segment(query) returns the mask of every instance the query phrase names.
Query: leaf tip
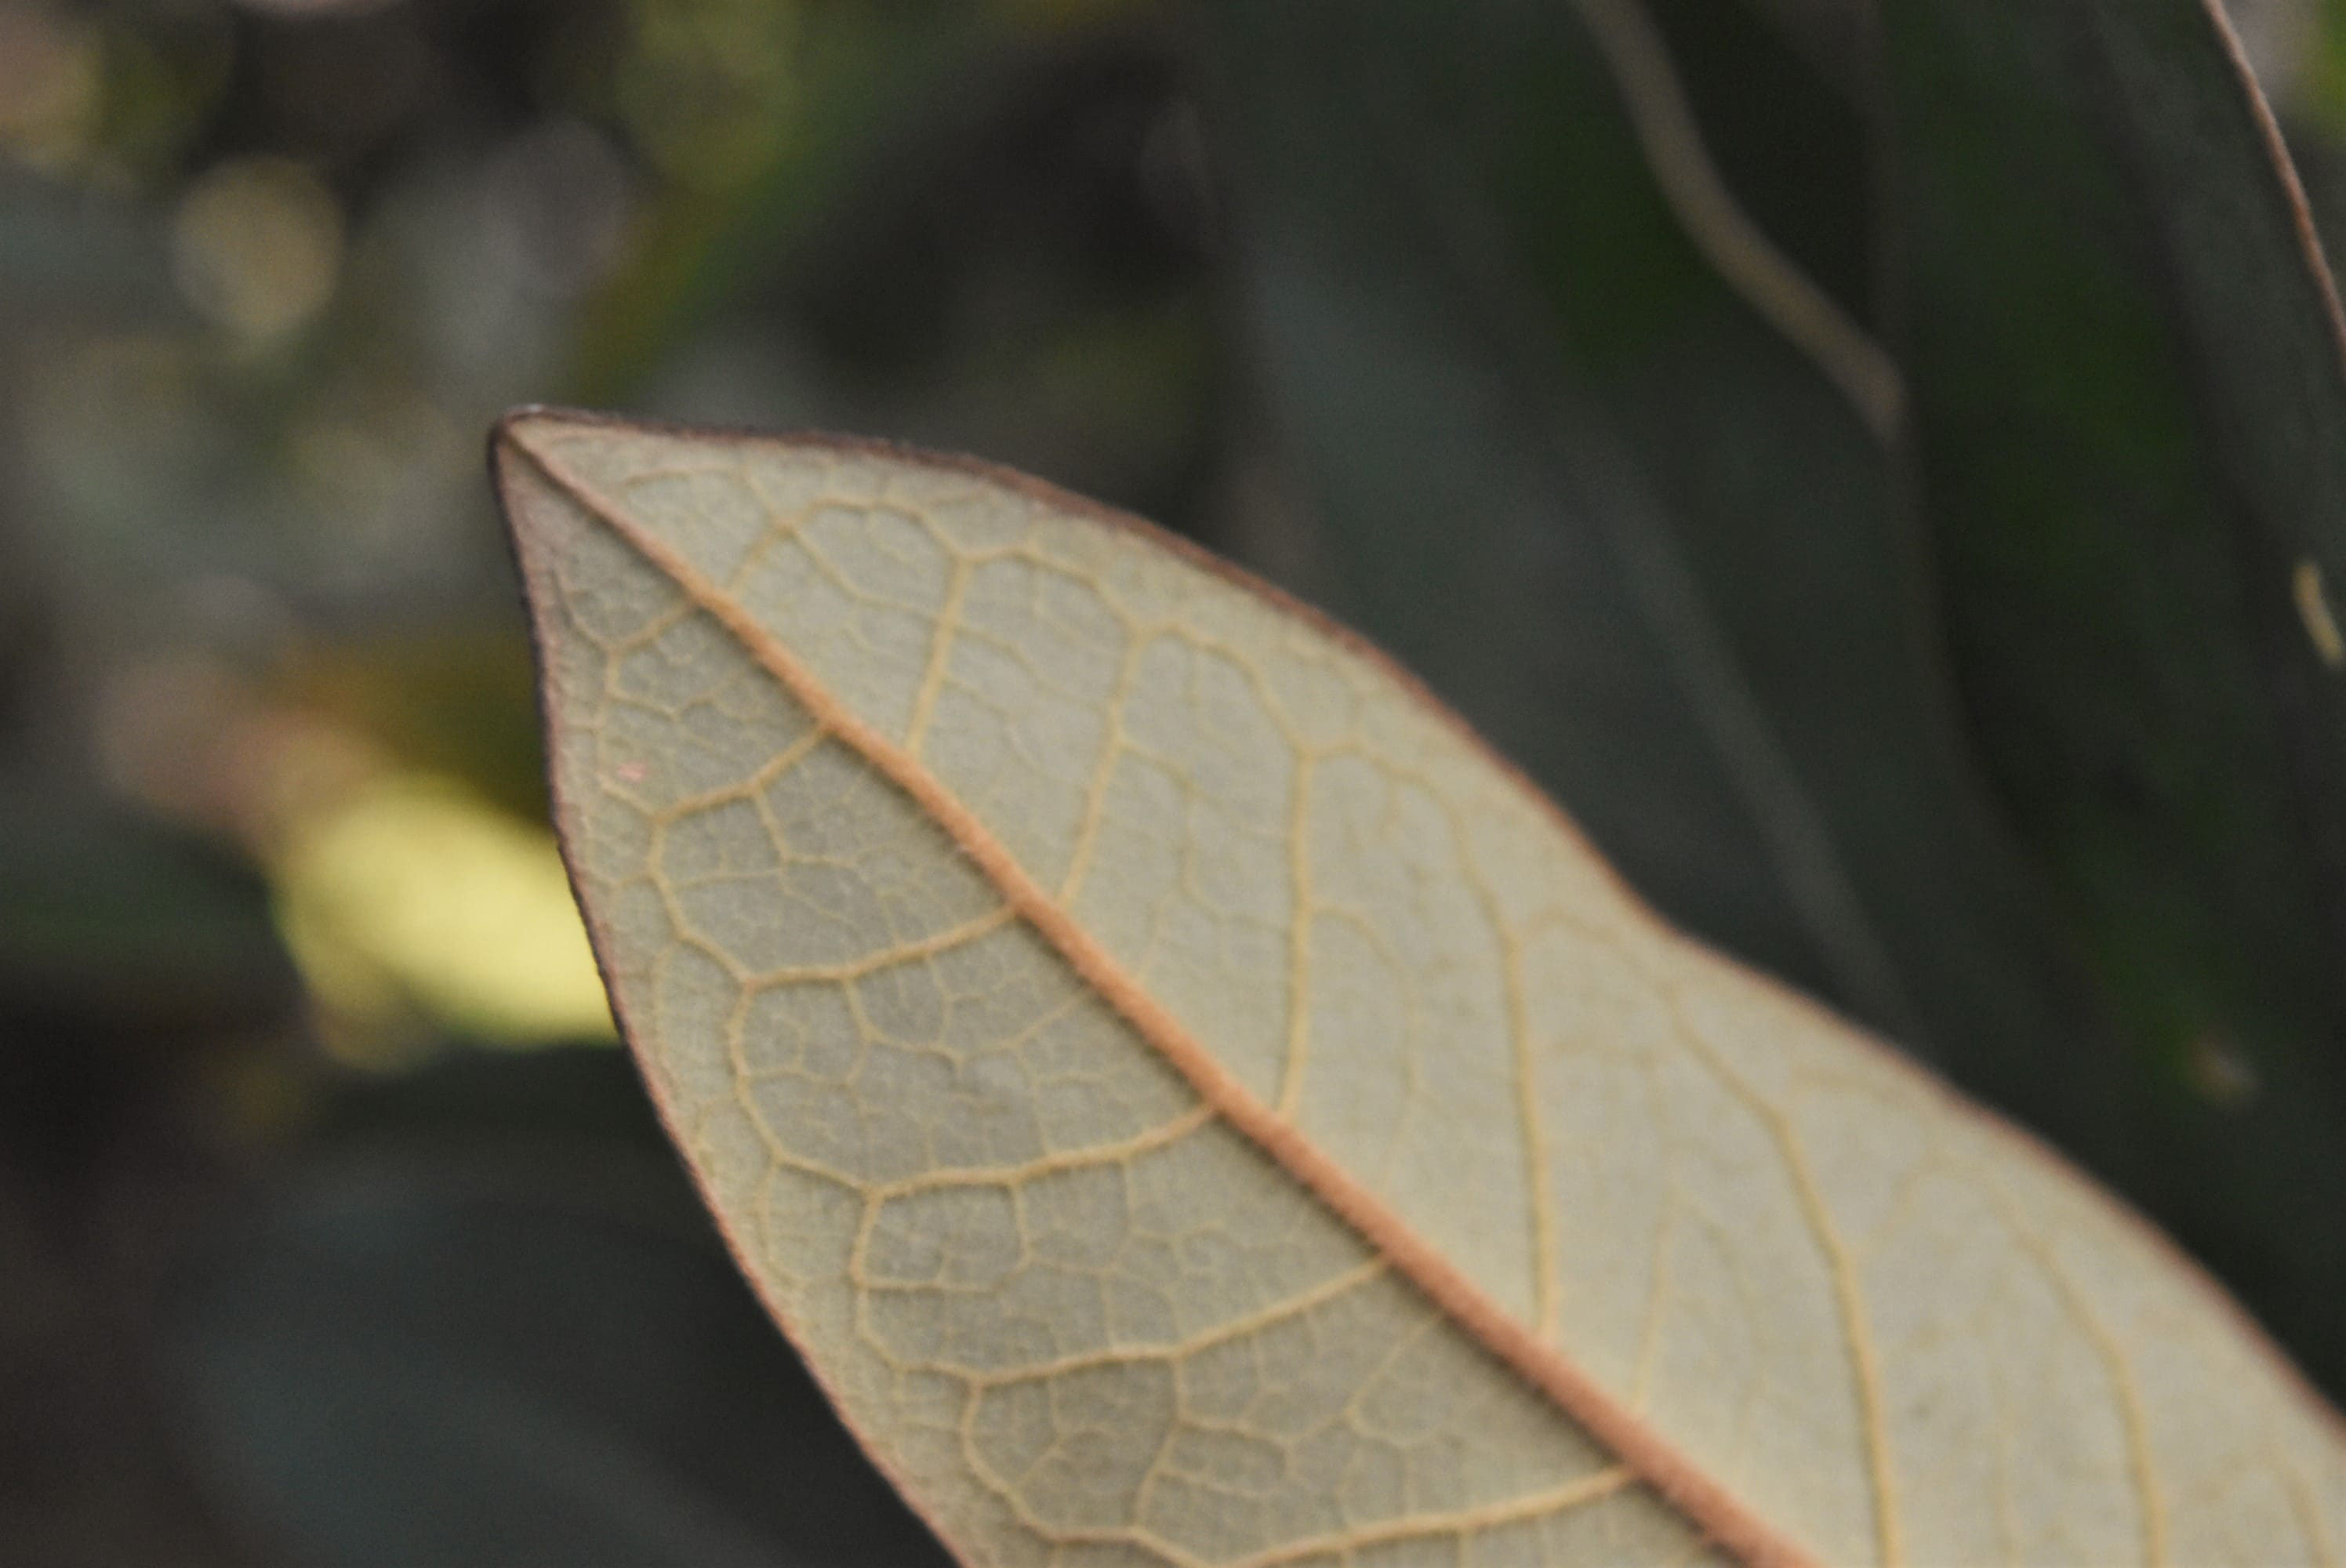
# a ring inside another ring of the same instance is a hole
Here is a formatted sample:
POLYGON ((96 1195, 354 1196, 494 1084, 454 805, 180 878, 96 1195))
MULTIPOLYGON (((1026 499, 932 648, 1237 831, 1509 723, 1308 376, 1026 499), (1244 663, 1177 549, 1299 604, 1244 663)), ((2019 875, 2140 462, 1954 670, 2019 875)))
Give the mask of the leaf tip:
POLYGON ((588 423, 590 417, 574 410, 541 404, 523 404, 505 411, 491 426, 488 443, 492 468, 502 484, 509 463, 518 457, 527 457, 540 451, 545 438, 558 430, 588 423))
POLYGON ((564 435, 614 422, 607 418, 575 409, 526 403, 505 411, 490 427, 487 455, 492 486, 515 549, 526 571, 531 548, 543 525, 546 488, 563 488, 549 467, 564 435))

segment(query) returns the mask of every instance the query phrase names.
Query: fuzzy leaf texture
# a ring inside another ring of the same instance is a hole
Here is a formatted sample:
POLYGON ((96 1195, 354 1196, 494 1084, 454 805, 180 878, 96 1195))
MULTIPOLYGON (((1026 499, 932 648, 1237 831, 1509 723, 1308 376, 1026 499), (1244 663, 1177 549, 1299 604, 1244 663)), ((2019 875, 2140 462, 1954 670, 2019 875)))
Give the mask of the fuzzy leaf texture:
POLYGON ((882 1468, 965 1561, 1048 1565, 2331 1563, 2346 1544, 2346 1439, 2330 1412, 2215 1287, 2106 1195, 1869 1037, 1668 929, 1631 894, 1558 812, 1404 676, 1346 633, 1127 518, 984 465, 845 442, 678 432, 533 410, 502 427, 495 457, 539 640, 560 830, 617 1014, 663 1112, 749 1276, 882 1468))

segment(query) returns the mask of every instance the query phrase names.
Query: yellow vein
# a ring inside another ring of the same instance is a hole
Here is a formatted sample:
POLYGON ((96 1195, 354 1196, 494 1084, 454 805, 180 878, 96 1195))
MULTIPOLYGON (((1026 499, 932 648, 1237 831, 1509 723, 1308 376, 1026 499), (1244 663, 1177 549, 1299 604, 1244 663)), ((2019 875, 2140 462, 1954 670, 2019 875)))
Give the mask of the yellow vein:
POLYGON ((1292 1120, 1300 1102, 1310 1035, 1311 942, 1315 917, 1308 839, 1309 797, 1316 764, 1313 756, 1304 754, 1297 756, 1290 805, 1289 864, 1290 889, 1289 961, 1288 1036, 1285 1061, 1277 1105, 1279 1115, 1292 1120))
MULTIPOLYGON (((984 1402, 984 1390, 967 1390, 955 1433, 964 1466, 980 1487, 992 1494, 1026 1533, 1053 1549, 1048 1561, 1056 1563, 1064 1560, 1059 1548, 1091 1545, 1126 1548, 1126 1554, 1141 1554, 1177 1568, 1214 1568, 1211 1564, 1136 1525, 1096 1527, 1055 1525, 1040 1518, 1024 1496, 1023 1487, 1037 1467, 1066 1450, 1066 1436, 1056 1437, 1015 1477, 1004 1475, 987 1460, 975 1431, 976 1416, 984 1402)), ((937 1532, 954 1547, 956 1559, 966 1563, 977 1559, 958 1550, 958 1543, 944 1531, 937 1532)), ((999 1559, 990 1551, 985 1560, 990 1563, 999 1559)))
POLYGON ((1105 815, 1105 801, 1118 759, 1128 747, 1121 712, 1148 638, 1131 631, 1119 664, 1117 678, 1102 706, 1105 720, 1101 748, 1086 787, 1076 840, 1062 881, 1060 899, 1072 903, 1079 891, 1096 846, 1098 829, 1105 815))
POLYGON ((1666 1194, 1666 1201, 1651 1261, 1631 1387, 1632 1404, 1641 1410, 1647 1407, 1655 1368, 1660 1347, 1662 1321, 1672 1276, 1669 1258, 1676 1243, 1681 1198, 1673 1181, 1666 1194))
POLYGON ((1474 858, 1470 841, 1454 809, 1443 811, 1464 871, 1501 954, 1503 985, 1532 1231, 1535 1330, 1543 1339, 1556 1340, 1561 1329, 1562 1271, 1545 1128, 1539 1111, 1535 1053, 1525 995, 1521 941, 1507 926, 1495 898, 1474 858))
POLYGON ((1507 1524, 1545 1517, 1590 1504, 1636 1484, 1638 1478, 1627 1465, 1617 1465, 1535 1493, 1443 1513, 1422 1513, 1300 1540, 1234 1562, 1229 1568, 1275 1568, 1316 1556, 1355 1552, 1364 1548, 1448 1535, 1462 1536, 1507 1524))
POLYGON ((1855 1260, 1839 1233, 1796 1128, 1785 1112, 1760 1095, 1724 1059, 1687 1017, 1676 983, 1667 976, 1656 976, 1682 1040, 1724 1087, 1761 1124, 1778 1148, 1805 1221, 1822 1253, 1832 1288, 1855 1388, 1872 1488, 1881 1568, 1900 1568, 1905 1560, 1894 1476, 1882 1404, 1880 1369, 1855 1260))
MULTIPOLYGON (((1096 1370, 1147 1363, 1171 1364, 1304 1318, 1322 1306, 1372 1283, 1391 1267, 1383 1258, 1372 1257, 1296 1293, 1178 1340, 1159 1345, 1134 1345, 1069 1354, 1050 1360, 1002 1369, 975 1369, 938 1362, 900 1362, 900 1369, 933 1371, 958 1379, 973 1389, 986 1390, 1096 1370)), ((886 1290, 919 1290, 922 1286, 903 1287, 858 1287, 872 1297, 886 1290)))
POLYGON ((1809 355, 1846 396, 1876 438, 1886 444, 1896 439, 1904 418, 1905 391, 1897 363, 1759 229, 1728 191, 1712 161, 1659 32, 1639 0, 1577 0, 1577 8, 1608 63, 1629 119, 1662 194, 1688 237, 1726 281, 1794 345, 1809 355))
POLYGON ((2317 1568, 2332 1568, 2338 1562, 2319 1499, 2313 1495, 2310 1481, 2293 1458, 2278 1445, 2269 1441, 2270 1462, 2279 1477, 2301 1533, 2311 1549, 2317 1568))
POLYGON ((760 972, 743 972, 742 984, 752 993, 793 986, 829 983, 846 984, 918 962, 944 955, 973 943, 1016 921, 1016 911, 1005 904, 977 917, 925 936, 875 952, 862 958, 829 965, 795 965, 760 972))
POLYGON ((944 601, 936 614, 931 653, 915 699, 903 746, 907 752, 917 757, 920 753, 945 679, 963 605, 974 569, 966 560, 956 564, 944 601))
POLYGON ((740 639, 745 648, 825 728, 919 806, 1087 983, 1192 1084, 1202 1098, 1360 1233, 1468 1334, 1556 1403, 1723 1548, 1753 1568, 1816 1568, 1812 1554, 1705 1471, 1563 1352, 1504 1309, 1363 1184, 1259 1098, 1132 977, 942 783, 869 723, 845 707, 777 639, 671 545, 620 513, 508 423, 500 435, 586 513, 601 521, 740 639))
POLYGON ((1212 1108, 1199 1104, 1171 1119, 1119 1141, 1052 1153, 1014 1166, 944 1167, 872 1185, 865 1192, 875 1204, 949 1188, 981 1186, 1014 1186, 1052 1176, 1128 1163, 1137 1157, 1176 1144, 1215 1118, 1212 1108))
POLYGON ((2154 1463, 2141 1390, 2115 1336, 2098 1316, 2053 1247, 2024 1217, 2025 1211, 1992 1174, 1983 1174, 1978 1184, 2018 1246, 2032 1260, 2089 1344, 2111 1382, 2126 1444, 2129 1475, 2143 1522, 2146 1568, 2165 1568, 2168 1561, 2167 1509, 2154 1463))
POLYGON ((740 781, 694 795, 679 797, 649 815, 661 826, 718 807, 734 803, 754 803, 758 796, 802 761, 826 738, 819 728, 811 728, 740 781))
MULTIPOLYGON (((851 1193, 861 1193, 862 1186, 847 1174, 808 1160, 791 1151, 768 1122, 764 1108, 749 1090, 757 1080, 746 1064, 746 1019, 751 998, 745 993, 728 1016, 724 1034, 729 1066, 736 1089, 731 1108, 744 1116, 765 1148, 770 1166, 829 1183, 851 1193)), ((754 1199, 758 1226, 755 1234, 761 1238, 772 1236, 771 1171, 759 1177, 754 1199)), ((708 1135, 709 1125, 726 1107, 713 1105, 695 1125, 692 1158, 697 1162, 708 1159, 713 1145, 708 1135)), ((667 1116, 664 1094, 656 1095, 663 1117, 667 1116)), ((753 1277, 753 1285, 763 1296, 766 1287, 753 1277)), ((782 1315, 775 1309, 778 1323, 782 1315)))

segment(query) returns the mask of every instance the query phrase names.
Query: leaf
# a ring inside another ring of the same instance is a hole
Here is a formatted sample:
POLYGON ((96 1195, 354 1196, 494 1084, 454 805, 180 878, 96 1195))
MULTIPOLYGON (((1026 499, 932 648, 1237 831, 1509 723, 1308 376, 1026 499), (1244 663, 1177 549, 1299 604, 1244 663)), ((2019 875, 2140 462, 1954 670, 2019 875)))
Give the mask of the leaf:
MULTIPOLYGON (((189 1036, 270 1028, 289 1015, 297 989, 290 964, 268 918, 266 890, 250 872, 207 844, 169 831, 97 798, 86 782, 0 775, 0 1030, 34 1037, 87 1026, 147 1049, 178 1044, 189 1036)), ((86 1046, 68 1053, 87 1065, 86 1046)))
POLYGON ((2213 5, 2198 0, 2070 0, 2040 5, 1885 0, 1886 82, 1896 166, 1890 207, 1921 476, 1957 673, 1984 759, 2016 828, 2029 841, 2137 1051, 2111 1095, 2133 1144, 2117 1166, 2133 1192, 2258 1303, 2332 1389, 2346 1387, 2346 1231, 2334 1218, 2346 1181, 2346 658, 2336 657, 2333 623, 2346 575, 2346 338, 2276 136, 2213 5))
POLYGON ((1831 1017, 1670 932, 1634 900, 1557 813, 1393 667, 1331 626, 1136 524, 1000 470, 850 442, 692 433, 530 411, 503 425, 495 457, 540 637, 558 821, 621 1023, 742 1265, 882 1467, 969 1562, 1269 1565, 1407 1557, 1557 1563, 2259 1562, 2319 1557, 2346 1536, 2346 1434, 2211 1285, 2066 1167, 1831 1017))
MULTIPOLYGON (((395 1033, 420 1013, 468 1039, 516 1047, 608 1037, 607 1009, 551 841, 542 828, 500 811, 458 781, 429 773, 388 771, 286 826, 271 870, 278 924, 315 1002, 345 1031, 395 1033)), ((337 1048, 368 1060, 366 1047, 345 1043, 337 1048)))
POLYGON ((860 1459, 694 1215, 670 1168, 615 1138, 453 1139, 308 1161, 258 1208, 196 1248, 171 1296, 168 1341, 204 1477, 252 1530, 296 1563, 500 1568, 515 1563, 837 1568, 931 1564, 944 1556, 860 1459))

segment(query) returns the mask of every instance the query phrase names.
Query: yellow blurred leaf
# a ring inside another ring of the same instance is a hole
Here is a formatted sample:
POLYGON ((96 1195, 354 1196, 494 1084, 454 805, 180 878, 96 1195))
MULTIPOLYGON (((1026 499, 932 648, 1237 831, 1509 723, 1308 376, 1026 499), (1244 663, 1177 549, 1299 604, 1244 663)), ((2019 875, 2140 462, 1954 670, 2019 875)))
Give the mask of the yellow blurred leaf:
POLYGON ((304 323, 324 306, 337 283, 343 242, 342 212, 332 193, 314 169, 283 158, 258 158, 221 163, 195 179, 180 201, 172 223, 172 265, 182 291, 200 313, 234 333, 259 339, 273 338, 304 323))
POLYGON ((97 31, 86 23, 28 5, 0 1, 0 152, 45 168, 68 166, 85 152, 102 109, 104 66, 97 31))
POLYGON ((2328 1411, 2219 1292, 2111 1199, 1872 1040, 1667 929, 1626 891, 1564 820, 1404 677, 1342 632, 1127 519, 982 465, 843 443, 702 435, 532 412, 508 421, 496 449, 540 641, 561 830, 627 1034, 743 1267, 884 1470, 968 1561, 1062 1565, 1348 1563, 2201 1563, 2331 1560, 2346 1536, 2346 1440, 2328 1411))
POLYGON ((390 773, 369 781, 345 799, 289 824, 273 868, 280 926, 311 989, 330 1012, 356 1025, 391 1026, 416 1007, 455 1032, 481 1041, 518 1044, 609 1035, 609 1011, 551 835, 492 807, 457 783, 428 774, 390 773))

